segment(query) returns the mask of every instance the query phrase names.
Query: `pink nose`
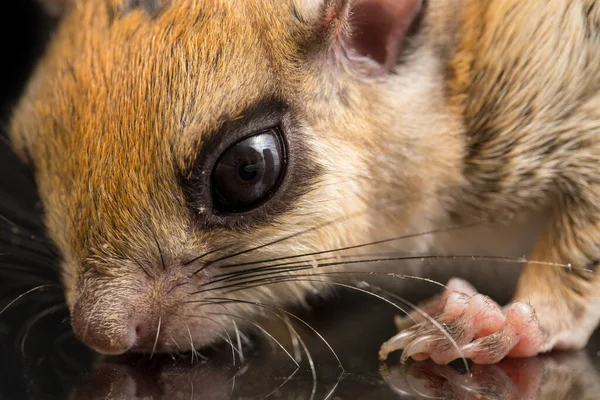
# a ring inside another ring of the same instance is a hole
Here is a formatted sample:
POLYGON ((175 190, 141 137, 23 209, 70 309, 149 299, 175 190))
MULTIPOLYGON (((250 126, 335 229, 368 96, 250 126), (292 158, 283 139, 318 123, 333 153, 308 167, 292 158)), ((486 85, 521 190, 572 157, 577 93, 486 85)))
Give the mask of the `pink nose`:
POLYGON ((84 310, 76 303, 72 316, 72 324, 75 335, 85 344, 99 353, 107 355, 119 355, 124 353, 137 347, 148 347, 148 343, 154 341, 155 332, 153 328, 157 325, 151 323, 149 318, 144 318, 144 316, 132 314, 121 314, 117 312, 113 314, 97 307, 94 311, 84 310))

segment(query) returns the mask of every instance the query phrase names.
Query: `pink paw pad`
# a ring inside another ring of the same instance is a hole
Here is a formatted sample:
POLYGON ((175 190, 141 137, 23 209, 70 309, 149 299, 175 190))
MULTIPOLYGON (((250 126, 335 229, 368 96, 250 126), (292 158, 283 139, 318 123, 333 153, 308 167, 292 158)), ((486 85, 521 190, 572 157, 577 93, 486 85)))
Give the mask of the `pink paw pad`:
POLYGON ((528 305, 521 302, 516 302, 507 307, 504 313, 500 306, 488 297, 477 293, 466 282, 454 279, 449 283, 449 289, 435 300, 436 304, 425 304, 427 311, 438 308, 438 312, 431 317, 421 315, 420 322, 410 328, 403 330, 383 345, 380 350, 380 359, 385 360, 390 352, 403 349, 402 358, 403 362, 410 357, 418 361, 430 358, 437 364, 446 364, 460 357, 470 358, 475 364, 493 364, 507 357, 529 357, 538 354, 542 348, 543 339, 534 310, 528 305), (467 288, 469 293, 462 293, 452 290, 457 287, 467 288))

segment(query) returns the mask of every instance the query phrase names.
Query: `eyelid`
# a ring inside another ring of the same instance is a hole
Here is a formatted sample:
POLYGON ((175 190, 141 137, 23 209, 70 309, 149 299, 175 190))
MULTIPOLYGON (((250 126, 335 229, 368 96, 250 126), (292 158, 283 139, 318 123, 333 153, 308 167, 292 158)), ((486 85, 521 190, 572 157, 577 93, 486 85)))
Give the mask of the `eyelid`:
POLYGON ((191 229, 212 230, 227 230, 244 231, 261 226, 270 225, 282 214, 292 209, 298 198, 311 190, 324 170, 309 143, 313 139, 302 123, 288 108, 285 103, 267 103, 274 108, 260 108, 241 113, 247 117, 228 122, 219 130, 207 135, 202 142, 195 160, 188 173, 180 174, 182 189, 189 205, 193 225, 191 229), (286 158, 285 165, 286 171, 278 189, 267 202, 255 209, 233 215, 215 213, 210 192, 210 180, 211 172, 219 156, 232 145, 255 134, 270 129, 278 129, 286 150, 284 153, 286 158))

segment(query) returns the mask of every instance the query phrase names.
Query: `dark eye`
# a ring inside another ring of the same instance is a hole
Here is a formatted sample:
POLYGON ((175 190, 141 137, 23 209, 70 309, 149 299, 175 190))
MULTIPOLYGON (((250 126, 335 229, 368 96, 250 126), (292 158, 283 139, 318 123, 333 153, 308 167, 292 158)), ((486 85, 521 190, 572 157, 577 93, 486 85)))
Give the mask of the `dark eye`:
POLYGON ((219 212, 233 213, 246 211, 261 204, 276 191, 281 181, 284 171, 284 166, 286 157, 282 139, 277 129, 271 129, 243 140, 230 147, 220 156, 213 169, 211 181, 214 208, 219 212))

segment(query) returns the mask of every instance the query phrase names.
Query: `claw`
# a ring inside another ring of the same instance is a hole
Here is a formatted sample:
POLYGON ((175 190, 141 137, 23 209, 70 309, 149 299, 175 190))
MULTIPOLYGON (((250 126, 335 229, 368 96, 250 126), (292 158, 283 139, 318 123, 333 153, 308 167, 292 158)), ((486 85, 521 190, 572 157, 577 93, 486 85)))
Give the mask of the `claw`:
POLYGON ((418 338, 412 341, 411 343, 407 345, 402 354, 401 359, 402 363, 406 362, 407 359, 416 354, 423 353, 429 353, 431 349, 432 343, 439 339, 434 336, 430 335, 426 335, 418 338))
POLYGON ((390 353, 405 348, 410 341, 411 337, 415 334, 416 330, 415 328, 411 328, 403 331, 397 334, 389 340, 382 345, 380 349, 379 354, 380 361, 385 361, 390 353))

